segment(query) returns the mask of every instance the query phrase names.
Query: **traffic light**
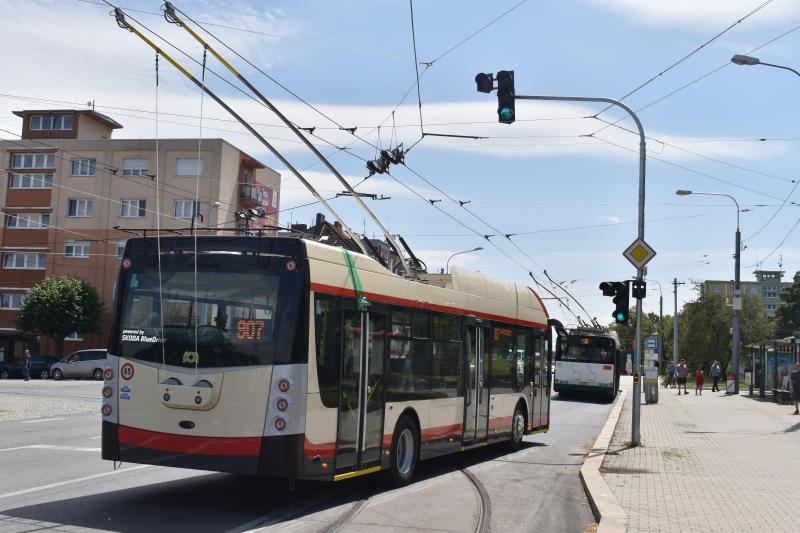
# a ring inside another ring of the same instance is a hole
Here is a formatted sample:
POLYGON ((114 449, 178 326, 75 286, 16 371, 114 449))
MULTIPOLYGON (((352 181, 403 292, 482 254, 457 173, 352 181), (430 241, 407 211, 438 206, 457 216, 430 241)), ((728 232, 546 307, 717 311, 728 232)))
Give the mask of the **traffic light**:
POLYGON ((634 299, 644 299, 646 296, 646 282, 643 280, 633 280, 631 283, 631 294, 634 299))
POLYGON ((499 71, 496 76, 497 83, 498 111, 499 123, 512 124, 515 120, 515 100, 514 77, 514 71, 499 71))
POLYGON ((491 73, 480 73, 476 75, 475 80, 477 87, 477 91, 485 93, 490 93, 493 89, 493 78, 491 73))
POLYGON ((629 308, 629 286, 627 281, 624 282, 617 282, 617 287, 616 294, 612 300, 616 307, 613 316, 617 324, 628 324, 629 308))
POLYGON ((618 324, 627 324, 629 313, 629 281, 622 282, 602 282, 599 287, 605 296, 613 296, 613 302, 616 306, 612 316, 618 324))

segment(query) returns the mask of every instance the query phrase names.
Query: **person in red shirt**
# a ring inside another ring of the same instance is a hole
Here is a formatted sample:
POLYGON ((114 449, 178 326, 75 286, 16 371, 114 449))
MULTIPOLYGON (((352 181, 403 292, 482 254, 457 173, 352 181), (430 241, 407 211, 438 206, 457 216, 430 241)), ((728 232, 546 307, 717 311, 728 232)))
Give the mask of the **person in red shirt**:
POLYGON ((704 374, 702 368, 698 368, 695 373, 696 386, 695 393, 697 395, 702 395, 702 392, 704 380, 704 374))

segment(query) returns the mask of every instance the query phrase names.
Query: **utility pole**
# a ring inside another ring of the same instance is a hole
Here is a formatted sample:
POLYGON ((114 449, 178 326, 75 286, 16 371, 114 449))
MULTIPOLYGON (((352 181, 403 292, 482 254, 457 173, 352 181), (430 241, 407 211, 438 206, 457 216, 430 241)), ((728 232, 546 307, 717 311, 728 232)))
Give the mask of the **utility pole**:
POLYGON ((684 282, 677 282, 677 278, 674 278, 673 282, 674 288, 674 310, 673 323, 674 327, 673 354, 673 364, 676 365, 678 364, 678 318, 677 295, 677 289, 678 285, 684 285, 684 282))

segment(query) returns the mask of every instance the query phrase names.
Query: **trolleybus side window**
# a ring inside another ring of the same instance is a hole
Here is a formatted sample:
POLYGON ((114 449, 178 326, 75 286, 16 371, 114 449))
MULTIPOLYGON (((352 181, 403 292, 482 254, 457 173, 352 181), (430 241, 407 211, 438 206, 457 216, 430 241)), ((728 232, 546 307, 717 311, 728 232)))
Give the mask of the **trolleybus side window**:
POLYGON ((318 296, 315 302, 315 319, 316 357, 318 381, 321 400, 325 407, 338 407, 339 403, 338 387, 340 350, 339 339, 341 335, 339 317, 339 306, 337 300, 318 296))
POLYGON ((512 384, 516 370, 513 330, 509 328, 495 327, 492 333, 492 343, 491 354, 492 358, 491 367, 491 387, 492 393, 510 393, 512 390, 512 384))
POLYGON ((459 389, 461 378, 461 332, 460 321, 457 317, 439 314, 434 314, 432 318, 433 334, 432 357, 431 388, 435 397, 452 397, 463 396, 463 391, 459 389))
POLYGON ((526 377, 532 374, 531 346, 529 342, 530 334, 525 332, 518 331, 516 334, 515 356, 514 389, 515 392, 520 392, 525 386, 527 382, 533 380, 526 377))
POLYGON ((414 399, 423 399, 427 397, 430 390, 430 374, 431 368, 429 315, 425 312, 412 312, 404 310, 394 310, 391 314, 391 319, 389 353, 389 380, 387 390, 387 401, 400 401, 414 399))

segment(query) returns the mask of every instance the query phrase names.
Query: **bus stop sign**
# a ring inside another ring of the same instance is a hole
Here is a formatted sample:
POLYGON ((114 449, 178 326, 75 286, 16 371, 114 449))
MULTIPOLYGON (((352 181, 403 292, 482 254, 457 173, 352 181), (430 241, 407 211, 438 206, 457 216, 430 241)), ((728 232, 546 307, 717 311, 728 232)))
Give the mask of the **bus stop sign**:
POLYGON ((637 239, 622 253, 636 269, 643 268, 657 253, 642 239, 637 239))

